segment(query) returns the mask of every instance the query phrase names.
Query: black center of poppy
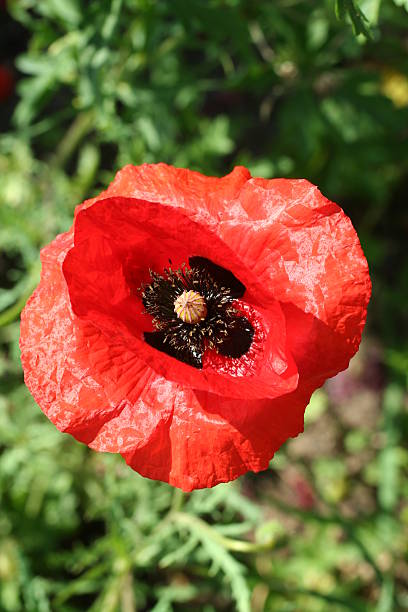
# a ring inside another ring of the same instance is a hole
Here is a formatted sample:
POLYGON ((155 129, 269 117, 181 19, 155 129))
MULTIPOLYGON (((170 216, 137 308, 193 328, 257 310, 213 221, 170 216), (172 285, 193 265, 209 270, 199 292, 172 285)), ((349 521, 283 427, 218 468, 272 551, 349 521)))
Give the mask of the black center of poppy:
POLYGON ((247 352, 251 345, 254 334, 254 328, 248 319, 234 307, 233 302, 244 294, 245 286, 229 271, 202 257, 190 257, 189 268, 185 265, 174 271, 170 266, 161 274, 151 271, 151 283, 142 287, 142 299, 146 312, 153 317, 153 323, 157 331, 144 333, 145 341, 155 348, 196 368, 202 368, 202 359, 205 348, 210 348, 227 357, 240 357, 247 352))

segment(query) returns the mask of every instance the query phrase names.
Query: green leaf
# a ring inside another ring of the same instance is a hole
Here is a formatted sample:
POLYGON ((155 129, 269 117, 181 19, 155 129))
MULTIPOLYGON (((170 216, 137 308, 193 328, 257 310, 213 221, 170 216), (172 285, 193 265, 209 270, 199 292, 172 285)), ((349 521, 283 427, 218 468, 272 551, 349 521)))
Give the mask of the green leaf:
POLYGON ((190 531, 192 536, 201 543, 202 548, 211 563, 210 575, 214 575, 220 570, 222 571, 231 586, 232 593, 236 602, 238 612, 250 612, 250 592, 244 576, 246 570, 244 566, 235 559, 225 548, 222 544, 223 538, 203 521, 193 516, 182 513, 176 513, 173 518, 177 524, 186 528, 190 531))
POLYGON ((365 38, 370 39, 372 36, 370 30, 367 26, 368 22, 367 18, 355 0, 336 0, 335 5, 335 10, 338 20, 344 20, 348 16, 352 24, 355 35, 362 34, 365 38))
POLYGON ((408 11, 408 0, 393 0, 395 5, 399 7, 401 7, 405 8, 406 11, 408 11))
POLYGON ((42 0, 41 9, 44 15, 55 17, 59 18, 71 26, 75 26, 79 24, 81 20, 81 9, 79 0, 42 0))

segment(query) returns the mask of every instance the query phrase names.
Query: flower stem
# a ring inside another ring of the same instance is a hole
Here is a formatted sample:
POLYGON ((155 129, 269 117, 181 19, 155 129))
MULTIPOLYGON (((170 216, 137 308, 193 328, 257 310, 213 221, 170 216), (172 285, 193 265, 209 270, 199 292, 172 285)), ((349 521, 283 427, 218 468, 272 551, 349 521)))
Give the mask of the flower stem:
POLYGON ((178 513, 181 509, 186 499, 187 495, 182 490, 178 488, 174 488, 169 513, 173 514, 174 513, 178 513))
POLYGON ((58 147, 52 160, 52 165, 62 168, 69 160, 82 140, 90 130, 94 119, 94 113, 91 111, 80 113, 69 127, 58 147))

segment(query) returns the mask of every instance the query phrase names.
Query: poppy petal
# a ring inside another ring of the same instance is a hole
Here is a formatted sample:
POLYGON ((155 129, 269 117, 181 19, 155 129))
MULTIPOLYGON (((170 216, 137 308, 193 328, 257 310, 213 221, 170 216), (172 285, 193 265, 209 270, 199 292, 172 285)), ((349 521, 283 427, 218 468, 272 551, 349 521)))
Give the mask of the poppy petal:
POLYGON ((307 377, 316 377, 320 385, 327 378, 346 368, 350 359, 357 351, 365 322, 371 287, 367 263, 351 221, 337 205, 325 198, 315 186, 305 180, 285 179, 250 179, 241 190, 239 197, 243 212, 239 222, 224 221, 218 225, 220 236, 236 253, 239 258, 243 257, 261 283, 265 302, 272 296, 281 303, 286 316, 288 340, 299 369, 307 377))
MULTIPOLYGON (((120 415, 130 398, 134 403, 144 391, 146 386, 150 388, 157 375, 134 355, 130 353, 107 337, 102 335, 99 329, 80 320, 72 313, 68 292, 61 268, 62 262, 67 252, 73 245, 73 233, 69 232, 59 236, 41 252, 42 266, 42 277, 39 285, 27 304, 22 314, 20 344, 22 362, 25 373, 25 381, 34 398, 48 417, 60 430, 71 434, 80 441, 90 444, 107 421, 120 415)), ((158 421, 167 419, 170 408, 162 408, 163 412, 158 411, 152 401, 152 407, 145 419, 138 419, 133 428, 133 441, 137 435, 140 440, 145 440, 147 428, 153 429, 158 421)), ((101 449, 119 452, 120 447, 112 440, 106 439, 101 449)))
POLYGON ((267 469, 272 456, 289 437, 294 437, 303 431, 303 414, 312 390, 305 388, 273 400, 249 400, 241 402, 205 392, 191 390, 179 386, 173 391, 174 405, 173 417, 157 433, 155 438, 151 438, 148 445, 121 453, 132 468, 146 477, 163 480, 186 491, 214 486, 222 482, 229 482, 250 470, 257 472, 267 469))
POLYGON ((181 208, 199 217, 207 215, 217 218, 231 218, 235 216, 232 204, 236 199, 242 187, 251 176, 248 170, 241 166, 235 167, 231 173, 223 177, 209 177, 197 172, 182 168, 176 168, 163 163, 156 164, 143 164, 139 166, 127 165, 118 172, 109 187, 95 198, 88 200, 76 208, 76 214, 100 200, 116 196, 129 197, 164 204, 168 206, 181 208))

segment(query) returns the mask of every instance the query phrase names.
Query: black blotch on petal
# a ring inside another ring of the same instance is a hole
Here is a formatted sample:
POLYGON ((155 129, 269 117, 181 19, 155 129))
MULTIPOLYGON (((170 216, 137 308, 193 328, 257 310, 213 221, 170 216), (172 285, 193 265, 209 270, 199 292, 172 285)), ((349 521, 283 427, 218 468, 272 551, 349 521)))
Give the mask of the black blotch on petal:
POLYGON ((233 358, 239 358, 249 350, 254 336, 254 328, 247 318, 239 316, 233 319, 228 326, 228 335, 221 342, 216 344, 217 351, 222 355, 233 358))
POLYGON ((164 342, 165 332, 161 331, 155 332, 144 332, 144 338, 147 343, 154 348, 169 355, 185 363, 198 369, 202 369, 203 365, 202 360, 202 351, 201 346, 198 346, 190 344, 182 348, 176 348, 169 343, 169 341, 164 342))
POLYGON ((243 296, 246 290, 245 285, 238 280, 232 272, 214 263, 210 260, 206 258, 198 256, 189 257, 189 263, 190 267, 205 271, 221 286, 229 288, 232 298, 239 298, 243 296))

